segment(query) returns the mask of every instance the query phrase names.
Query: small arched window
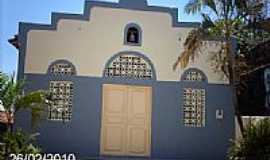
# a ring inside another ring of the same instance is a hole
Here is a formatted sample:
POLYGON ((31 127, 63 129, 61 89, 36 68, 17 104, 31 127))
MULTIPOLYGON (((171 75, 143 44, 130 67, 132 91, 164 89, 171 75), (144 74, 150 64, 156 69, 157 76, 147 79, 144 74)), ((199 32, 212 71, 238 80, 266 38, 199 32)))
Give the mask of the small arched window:
POLYGON ((207 81, 207 79, 205 75, 202 71, 195 68, 191 68, 187 70, 182 74, 181 79, 181 80, 186 81, 192 81, 203 82, 207 81))
POLYGON ((75 72, 75 68, 72 63, 69 62, 64 60, 59 60, 55 62, 49 67, 49 73, 55 75, 75 75, 76 71, 75 72))
POLYGON ((136 24, 135 24, 131 23, 133 24, 128 24, 125 28, 125 32, 124 36, 125 34, 124 44, 127 45, 131 45, 140 46, 141 44, 142 36, 142 32, 140 27, 136 24))

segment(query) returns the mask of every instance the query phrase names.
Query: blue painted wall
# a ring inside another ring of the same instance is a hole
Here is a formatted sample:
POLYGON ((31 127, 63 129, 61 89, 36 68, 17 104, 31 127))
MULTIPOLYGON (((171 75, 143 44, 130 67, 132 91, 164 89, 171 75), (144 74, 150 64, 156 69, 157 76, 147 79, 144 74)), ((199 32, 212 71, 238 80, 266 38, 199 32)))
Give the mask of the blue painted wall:
MULTIPOLYGON (((180 81, 178 82, 166 82, 138 80, 131 80, 109 79, 89 77, 73 76, 60 77, 56 78, 49 75, 35 74, 26 74, 27 85, 26 86, 26 91, 42 89, 49 89, 49 80, 69 80, 74 82, 73 113, 71 122, 64 123, 60 122, 47 121, 45 116, 38 129, 39 135, 38 142, 46 152, 55 153, 75 153, 81 157, 95 157, 99 156, 99 147, 101 122, 102 96, 102 84, 112 84, 144 85, 153 87, 152 126, 152 144, 151 157, 156 158, 183 158, 189 160, 224 160, 230 143, 229 141, 234 135, 234 111, 232 106, 231 91, 229 85, 218 85, 212 84, 180 81), (206 126, 202 128, 192 128, 184 127, 183 123, 182 102, 182 91, 186 87, 206 88, 206 126), (215 119, 216 109, 224 109, 224 121, 219 121, 215 119)), ((21 126, 27 130, 30 130, 30 114, 26 112, 22 112, 17 117, 17 122, 16 126, 21 126)))

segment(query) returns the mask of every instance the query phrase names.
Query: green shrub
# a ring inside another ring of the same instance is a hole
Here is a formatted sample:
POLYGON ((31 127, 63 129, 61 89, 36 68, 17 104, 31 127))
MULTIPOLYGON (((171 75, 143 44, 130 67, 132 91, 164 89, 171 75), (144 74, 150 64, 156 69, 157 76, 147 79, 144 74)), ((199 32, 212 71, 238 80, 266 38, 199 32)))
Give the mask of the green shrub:
POLYGON ((22 155, 31 154, 36 154, 41 152, 40 148, 39 148, 34 145, 35 137, 38 134, 30 134, 30 135, 26 133, 21 130, 18 130, 14 132, 13 133, 9 132, 4 133, 3 138, 3 144, 6 144, 2 146, 0 153, 0 160, 5 158, 8 155, 5 153, 12 154, 24 154, 22 155))
POLYGON ((234 141, 229 151, 229 159, 232 160, 270 160, 270 119, 265 119, 261 120, 256 123, 251 123, 245 128, 244 135, 243 137, 239 139, 234 141))

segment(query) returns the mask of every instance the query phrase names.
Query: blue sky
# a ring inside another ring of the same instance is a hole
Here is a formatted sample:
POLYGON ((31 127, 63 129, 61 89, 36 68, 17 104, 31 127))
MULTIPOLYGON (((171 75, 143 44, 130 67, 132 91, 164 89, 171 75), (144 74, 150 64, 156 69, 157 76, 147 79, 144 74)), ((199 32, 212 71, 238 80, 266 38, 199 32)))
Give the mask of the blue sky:
MULTIPOLYGON (((63 12, 78 13, 82 13, 83 11, 84 0, 0 0, 0 71, 10 74, 17 71, 17 67, 18 55, 17 50, 6 41, 15 35, 18 31, 18 23, 21 22, 44 23, 46 24, 50 23, 51 17, 51 12, 63 12)), ((162 6, 175 7, 179 8, 179 21, 189 22, 196 21, 200 21, 200 15, 188 15, 183 12, 184 5, 186 4, 188 0, 148 0, 148 5, 155 5, 162 6)), ((118 0, 105 0, 107 1, 118 2, 118 0)))

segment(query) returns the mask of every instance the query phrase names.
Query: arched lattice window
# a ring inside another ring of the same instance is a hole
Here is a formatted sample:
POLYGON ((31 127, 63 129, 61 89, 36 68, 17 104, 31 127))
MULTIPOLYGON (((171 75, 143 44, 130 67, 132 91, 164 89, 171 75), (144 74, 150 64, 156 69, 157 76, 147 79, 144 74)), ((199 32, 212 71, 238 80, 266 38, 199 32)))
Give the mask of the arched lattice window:
POLYGON ((70 121, 72 116, 72 107, 73 91, 73 87, 74 85, 72 81, 68 80, 66 76, 76 75, 76 71, 75 68, 73 64, 67 61, 63 60, 58 60, 51 64, 48 70, 49 74, 50 74, 52 79, 49 83, 49 89, 52 96, 52 99, 53 103, 49 106, 48 111, 48 120, 59 121, 70 121), (61 78, 61 80, 59 80, 59 75, 61 78), (53 80, 54 78, 58 80, 53 80))
POLYGON ((186 81, 202 81, 203 79, 201 78, 203 78, 201 74, 199 72, 193 71, 189 71, 191 72, 188 72, 185 78, 186 81))
POLYGON ((129 45, 133 45, 137 46, 141 45, 142 37, 142 32, 141 28, 136 24, 133 23, 129 24, 125 27, 125 30, 124 37, 125 35, 124 44, 129 45))
POLYGON ((106 77, 116 77, 134 79, 141 79, 148 80, 155 79, 155 74, 153 70, 153 68, 148 59, 147 59, 141 55, 135 54, 130 54, 126 53, 128 54, 121 54, 113 57, 106 66, 104 73, 105 78, 106 77))
POLYGON ((191 69, 186 70, 183 74, 181 78, 182 80, 187 81, 195 81, 202 82, 207 80, 206 76, 205 75, 202 71, 199 70, 194 68, 189 68, 191 69))
POLYGON ((74 75, 76 74, 75 67, 70 62, 62 60, 60 60, 55 62, 50 66, 49 71, 50 73, 54 75, 74 75))

